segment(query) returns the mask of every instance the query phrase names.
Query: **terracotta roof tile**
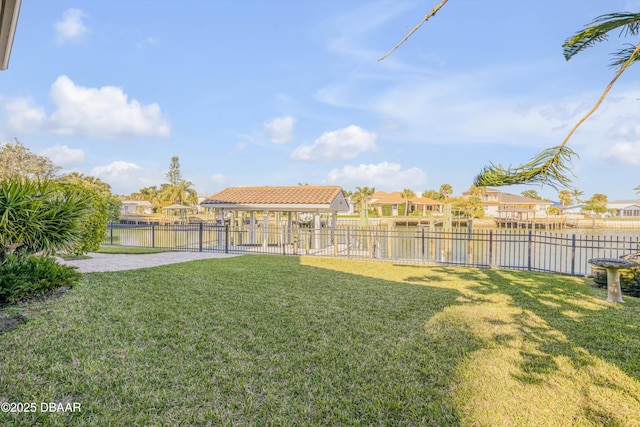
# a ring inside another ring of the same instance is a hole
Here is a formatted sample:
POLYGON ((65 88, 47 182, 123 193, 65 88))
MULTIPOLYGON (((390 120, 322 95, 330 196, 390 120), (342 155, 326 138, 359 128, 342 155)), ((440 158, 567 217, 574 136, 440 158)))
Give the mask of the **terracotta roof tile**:
POLYGON ((255 186, 251 187, 233 187, 227 188, 213 195, 201 203, 205 204, 262 204, 266 205, 271 204, 331 204, 343 189, 339 186, 255 186))

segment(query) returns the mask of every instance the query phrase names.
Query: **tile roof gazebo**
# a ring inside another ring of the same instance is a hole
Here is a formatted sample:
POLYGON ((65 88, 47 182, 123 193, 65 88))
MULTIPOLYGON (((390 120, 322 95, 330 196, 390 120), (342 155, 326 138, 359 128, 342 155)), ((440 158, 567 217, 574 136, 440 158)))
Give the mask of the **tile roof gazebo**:
POLYGON ((313 219, 313 226, 318 234, 321 226, 320 214, 332 215, 331 225, 334 230, 337 220, 337 212, 349 212, 349 205, 340 186, 328 186, 300 185, 298 186, 266 186, 232 187, 223 190, 202 201, 200 205, 215 212, 220 224, 234 212, 250 212, 250 234, 252 242, 255 230, 255 212, 263 212, 262 226, 264 235, 263 244, 267 244, 269 212, 287 213, 287 226, 290 237, 293 224, 294 212, 300 218, 305 215, 313 219))

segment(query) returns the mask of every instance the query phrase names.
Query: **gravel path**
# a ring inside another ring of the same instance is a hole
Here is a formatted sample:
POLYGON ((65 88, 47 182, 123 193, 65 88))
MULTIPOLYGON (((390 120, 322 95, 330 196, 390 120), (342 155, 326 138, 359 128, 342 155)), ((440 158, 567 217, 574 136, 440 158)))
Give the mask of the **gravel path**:
POLYGON ((80 260, 71 260, 63 261, 65 264, 78 267, 78 271, 82 273, 130 270, 184 262, 196 260, 215 258, 226 258, 238 255, 208 252, 163 252, 154 254, 113 254, 91 253, 87 255, 92 258, 80 260))

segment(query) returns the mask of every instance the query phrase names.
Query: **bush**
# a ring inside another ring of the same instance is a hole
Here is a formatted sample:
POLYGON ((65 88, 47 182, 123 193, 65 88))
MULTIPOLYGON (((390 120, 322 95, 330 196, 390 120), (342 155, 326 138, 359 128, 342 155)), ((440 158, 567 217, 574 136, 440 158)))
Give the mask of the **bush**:
POLYGON ((53 289, 64 286, 71 286, 78 282, 81 276, 76 268, 59 264, 54 258, 46 256, 32 256, 25 258, 10 254, 0 265, 0 303, 9 303, 43 294, 53 289))

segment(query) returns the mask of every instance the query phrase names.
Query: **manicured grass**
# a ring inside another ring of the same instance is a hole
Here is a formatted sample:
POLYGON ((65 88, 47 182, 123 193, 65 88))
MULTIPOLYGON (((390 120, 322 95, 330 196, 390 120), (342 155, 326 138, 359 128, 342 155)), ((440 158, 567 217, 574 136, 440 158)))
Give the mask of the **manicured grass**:
POLYGON ((96 252, 100 253, 115 254, 149 254, 165 252, 167 251, 166 249, 158 248, 135 247, 119 246, 110 246, 104 245, 96 252))
POLYGON ((507 425, 640 425, 640 300, 628 297, 624 306, 605 303, 605 290, 588 286, 583 279, 520 272, 397 265, 303 257, 247 256, 208 260, 135 271, 86 274, 80 284, 60 298, 10 308, 24 313, 26 320, 0 336, 0 402, 81 402, 82 413, 0 414, 0 424, 89 425, 507 425))

